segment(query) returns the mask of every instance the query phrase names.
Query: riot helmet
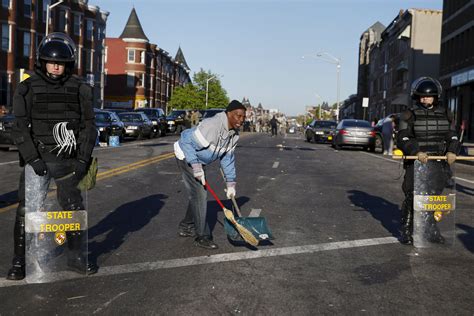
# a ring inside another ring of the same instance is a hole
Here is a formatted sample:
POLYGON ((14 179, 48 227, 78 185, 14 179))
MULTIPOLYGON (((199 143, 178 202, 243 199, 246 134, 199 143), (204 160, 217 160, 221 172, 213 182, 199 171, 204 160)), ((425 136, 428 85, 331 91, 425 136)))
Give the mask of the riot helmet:
POLYGON ((36 57, 36 66, 45 74, 47 74, 46 69, 46 62, 56 62, 65 64, 65 75, 70 75, 74 67, 76 59, 76 47, 73 41, 66 33, 55 32, 47 35, 38 45, 36 57))
POLYGON ((436 104, 441 97, 442 87, 438 80, 434 79, 430 77, 420 77, 412 83, 411 90, 411 95, 412 99, 419 103, 421 97, 433 97, 434 101, 433 104, 436 104))

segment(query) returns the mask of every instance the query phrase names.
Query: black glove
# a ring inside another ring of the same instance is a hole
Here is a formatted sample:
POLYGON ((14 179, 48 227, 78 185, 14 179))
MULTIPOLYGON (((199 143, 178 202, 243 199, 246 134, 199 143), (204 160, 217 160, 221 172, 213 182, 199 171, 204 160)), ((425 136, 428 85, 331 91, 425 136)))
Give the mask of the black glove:
POLYGON ((32 168, 33 168, 35 172, 38 176, 42 176, 46 175, 48 170, 47 167, 47 166, 44 161, 40 159, 37 159, 29 163, 32 168))
POLYGON ((82 180, 82 179, 86 174, 88 170, 88 163, 82 160, 76 160, 74 163, 74 172, 75 176, 78 180, 82 180))

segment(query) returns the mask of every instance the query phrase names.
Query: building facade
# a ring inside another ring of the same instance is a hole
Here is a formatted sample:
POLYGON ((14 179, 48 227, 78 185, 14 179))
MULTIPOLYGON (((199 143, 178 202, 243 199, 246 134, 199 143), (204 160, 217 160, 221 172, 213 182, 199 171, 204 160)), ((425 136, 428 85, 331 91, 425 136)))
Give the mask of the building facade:
POLYGON ((167 110, 167 105, 174 88, 191 82, 189 74, 190 70, 180 47, 174 59, 169 53, 154 44, 150 43, 142 28, 135 9, 132 10, 122 34, 117 38, 106 38, 106 83, 104 101, 105 108, 125 108, 160 107, 167 110))
POLYGON ((474 139, 474 2, 469 0, 461 0, 453 1, 443 0, 443 9, 441 48, 440 79, 444 90, 444 100, 453 114, 457 124, 465 126, 464 139, 472 142, 474 139))
POLYGON ((0 56, 0 106, 11 107, 13 93, 22 73, 34 70, 37 46, 44 37, 47 29, 46 22, 49 10, 49 21, 48 32, 63 32, 68 34, 75 42, 77 49, 77 61, 75 69, 75 73, 89 82, 94 88, 94 101, 96 106, 101 104, 103 89, 103 71, 104 45, 106 26, 106 22, 109 12, 102 10, 96 6, 88 4, 88 0, 65 0, 50 9, 48 8, 59 1, 43 0, 2 0, 0 10, 1 37, 0 56))
MULTIPOLYGON (((353 103, 355 100, 355 105, 351 111, 353 116, 352 118, 363 119, 367 118, 367 114, 362 107, 362 99, 369 97, 369 76, 370 54, 371 50, 380 42, 382 33, 385 29, 385 26, 379 22, 376 22, 365 31, 361 35, 359 42, 358 71, 357 94, 357 99, 350 98, 344 102, 344 103, 348 102, 353 103), (349 99, 353 101, 349 101, 349 99)), ((339 116, 346 119, 344 111, 340 111, 339 116)), ((342 104, 343 109, 346 108, 345 104, 342 104)))
POLYGON ((375 43, 369 54, 370 56, 368 82, 369 96, 368 118, 370 120, 382 118, 392 113, 397 113, 411 105, 410 92, 411 83, 416 79, 422 76, 428 76, 439 79, 439 69, 442 11, 438 10, 418 9, 409 9, 405 11, 400 11, 398 15, 382 33, 380 42, 375 43))

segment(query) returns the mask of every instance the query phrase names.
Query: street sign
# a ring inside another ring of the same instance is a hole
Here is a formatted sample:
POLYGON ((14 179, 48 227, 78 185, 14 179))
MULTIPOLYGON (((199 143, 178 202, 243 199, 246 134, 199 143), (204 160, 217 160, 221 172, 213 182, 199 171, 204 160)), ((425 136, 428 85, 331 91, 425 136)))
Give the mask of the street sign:
POLYGON ((362 103, 362 107, 367 108, 369 105, 369 98, 365 97, 364 96, 362 103))

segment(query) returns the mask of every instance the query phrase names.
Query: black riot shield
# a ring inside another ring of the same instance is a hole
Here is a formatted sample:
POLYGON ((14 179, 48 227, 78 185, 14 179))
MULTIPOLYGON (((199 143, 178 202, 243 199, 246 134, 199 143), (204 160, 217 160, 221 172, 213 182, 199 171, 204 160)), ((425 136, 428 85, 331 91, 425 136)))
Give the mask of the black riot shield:
POLYGON ((79 209, 63 209, 58 202, 56 197, 59 183, 64 186, 76 184, 71 178, 72 174, 68 175, 63 178, 54 180, 49 175, 37 176, 31 166, 25 165, 25 227, 26 247, 25 251, 26 259, 26 283, 37 283, 50 282, 58 279, 59 272, 74 271, 69 273, 86 273, 88 252, 87 245, 87 214, 86 210, 87 200, 86 192, 82 192, 84 199, 79 209))
POLYGON ((454 165, 449 166, 446 161, 429 160, 425 165, 417 160, 414 166, 414 222, 413 232, 414 246, 418 248, 430 247, 444 245, 453 245, 455 238, 455 216, 456 200, 454 170, 454 165))

